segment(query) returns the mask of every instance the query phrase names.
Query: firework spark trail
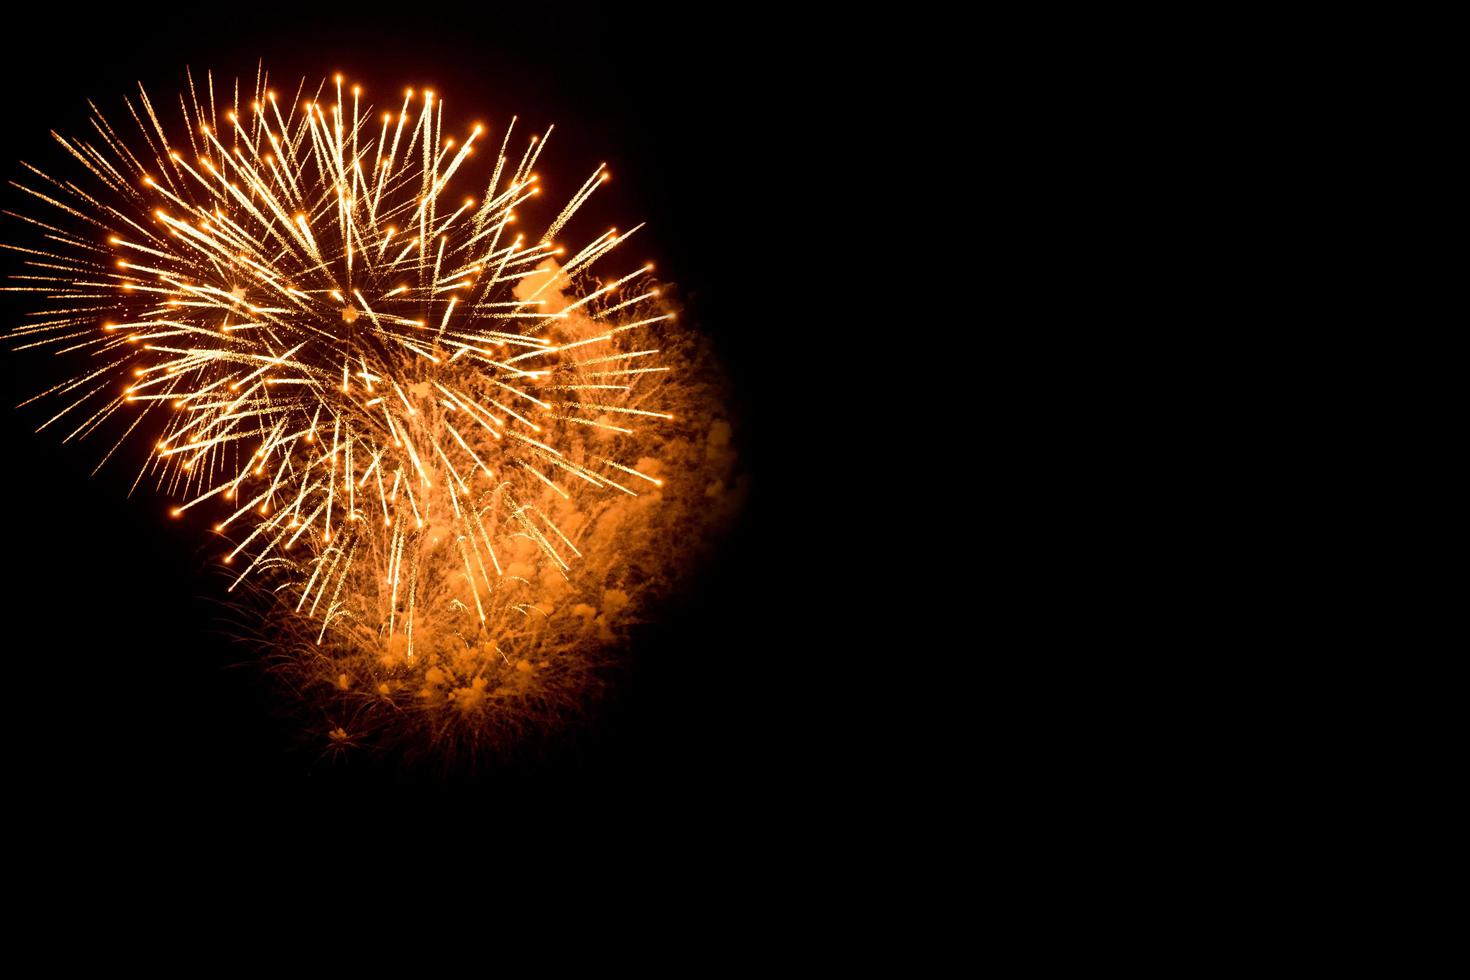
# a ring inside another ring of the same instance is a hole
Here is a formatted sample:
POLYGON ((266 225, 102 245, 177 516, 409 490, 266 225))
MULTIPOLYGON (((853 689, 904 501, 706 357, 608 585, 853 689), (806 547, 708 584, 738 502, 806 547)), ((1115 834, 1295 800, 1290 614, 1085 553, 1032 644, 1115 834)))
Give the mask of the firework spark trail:
POLYGON ((501 557, 529 540, 540 565, 564 575, 581 552, 536 500, 548 489, 569 500, 568 481, 588 492, 636 495, 639 483, 663 484, 616 455, 616 438, 635 423, 673 417, 642 405, 663 372, 641 332, 668 316, 644 316, 658 291, 639 288, 651 265, 598 282, 588 273, 632 233, 604 232, 558 267, 568 250, 554 241, 609 174, 601 163, 538 235, 514 232, 520 209, 542 194, 535 164, 547 140, 531 136, 517 161, 508 126, 479 194, 450 191, 452 180, 466 180, 488 129, 477 124, 460 140, 443 135, 443 102, 432 92, 411 90, 380 115, 355 85, 344 99, 341 75, 284 104, 261 72, 251 98, 217 106, 212 73, 198 92, 192 75, 179 103, 187 128, 171 132, 143 87, 125 102, 133 136, 94 107, 93 137, 55 139, 84 170, 86 184, 30 167, 15 185, 53 214, 14 216, 40 230, 46 246, 14 247, 26 269, 9 289, 44 296, 45 303, 10 333, 16 347, 46 346, 86 361, 76 377, 44 393, 65 402, 39 428, 67 419, 75 435, 96 431, 118 412, 135 416, 106 457, 132 436, 152 440, 140 474, 175 499, 175 518, 199 506, 225 507, 214 530, 240 533, 225 561, 247 557, 236 584, 258 569, 289 569, 297 608, 321 621, 317 641, 340 619, 357 617, 383 641, 401 632, 412 658, 416 615, 422 620, 424 553, 446 541, 464 578, 459 603, 484 623, 493 610, 537 608, 496 598, 509 572, 501 557), (573 450, 567 437, 587 426, 612 434, 599 455, 573 450), (369 561, 382 595, 353 594, 361 561, 369 561))

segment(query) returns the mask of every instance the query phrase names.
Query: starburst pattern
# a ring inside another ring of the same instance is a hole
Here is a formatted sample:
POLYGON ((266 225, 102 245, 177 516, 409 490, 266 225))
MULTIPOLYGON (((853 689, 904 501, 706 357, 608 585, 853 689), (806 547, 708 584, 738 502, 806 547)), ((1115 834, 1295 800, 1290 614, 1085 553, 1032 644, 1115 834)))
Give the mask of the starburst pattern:
MULTIPOLYGON (((103 431, 118 435, 103 461, 134 439, 150 447, 137 476, 171 497, 176 518, 207 512, 239 570, 231 589, 253 574, 315 626, 318 645, 333 631, 355 630, 402 662, 412 662, 428 604, 472 616, 483 655, 514 667, 495 639, 509 620, 539 613, 534 594, 514 591, 545 571, 566 577, 581 555, 574 532, 557 524, 554 502, 646 493, 663 479, 620 454, 619 439, 674 417, 658 403, 665 376, 653 329, 674 315, 660 309, 647 264, 600 279, 630 234, 611 229, 572 249, 559 243, 567 224, 609 175, 599 166, 536 235, 521 232, 521 214, 541 193, 536 166, 547 140, 533 135, 515 150, 515 121, 505 128, 475 197, 462 194, 489 131, 476 124, 459 140, 444 134, 442 100, 410 89, 385 112, 337 78, 282 99, 262 72, 246 97, 238 80, 219 93, 212 74, 179 97, 177 129, 141 87, 117 125, 95 109, 88 137, 55 137, 86 174, 56 177, 31 166, 16 185, 51 211, 17 216, 37 228, 47 244, 20 248, 27 266, 9 288, 44 296, 45 304, 10 334, 18 347, 48 346, 80 366, 75 375, 36 396, 58 405, 40 427, 67 426, 67 440, 103 431)), ((466 680, 467 701, 485 689, 466 680)))

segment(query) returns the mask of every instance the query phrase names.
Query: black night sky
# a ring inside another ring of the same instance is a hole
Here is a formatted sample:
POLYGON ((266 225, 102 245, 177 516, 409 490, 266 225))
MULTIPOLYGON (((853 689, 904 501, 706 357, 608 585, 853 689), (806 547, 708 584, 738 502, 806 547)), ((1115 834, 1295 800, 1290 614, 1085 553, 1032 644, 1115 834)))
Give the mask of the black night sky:
MULTIPOLYGON (((718 559, 698 575, 692 596, 638 636, 629 679, 595 731, 534 764, 502 767, 475 779, 408 777, 378 764, 311 764, 250 669, 230 669, 243 653, 209 632, 217 581, 201 572, 212 547, 201 529, 166 520, 167 499, 144 489, 128 498, 133 462, 88 475, 106 446, 34 433, 38 413, 12 407, 34 391, 46 358, 5 352, 1 434, 5 530, 8 785, 61 811, 137 801, 204 814, 303 798, 405 800, 448 793, 493 805, 562 800, 600 810, 650 807, 685 814, 768 805, 826 765, 800 680, 814 661, 837 662, 843 653, 812 642, 811 617, 833 614, 820 592, 824 513, 799 502, 815 480, 798 446, 832 414, 814 394, 792 390, 791 362, 807 355, 799 335, 816 328, 802 302, 802 251, 828 244, 804 196, 827 164, 815 164, 802 136, 831 92, 805 80, 806 50, 759 23, 682 22, 628 7, 588 16, 538 7, 518 22, 498 13, 431 15, 433 26, 371 18, 346 26, 291 14, 269 23, 258 12, 168 19, 147 11, 83 22, 53 5, 55 22, 7 37, 0 77, 6 95, 0 157, 7 180, 20 175, 18 160, 57 161, 48 131, 81 132, 90 96, 109 111, 142 80, 151 94, 176 98, 186 67, 251 78, 261 57, 279 86, 340 71, 382 97, 409 85, 441 92, 450 114, 502 123, 513 113, 536 132, 555 122, 546 168, 578 180, 605 159, 616 177, 597 203, 612 224, 649 223, 639 248, 679 290, 691 325, 712 336, 735 392, 736 443, 754 483, 749 505, 718 559), (767 359, 772 339, 794 338, 779 369, 767 359)), ((13 188, 4 187, 5 208, 35 212, 13 188)), ((0 304, 8 324, 21 307, 9 295, 0 304)))

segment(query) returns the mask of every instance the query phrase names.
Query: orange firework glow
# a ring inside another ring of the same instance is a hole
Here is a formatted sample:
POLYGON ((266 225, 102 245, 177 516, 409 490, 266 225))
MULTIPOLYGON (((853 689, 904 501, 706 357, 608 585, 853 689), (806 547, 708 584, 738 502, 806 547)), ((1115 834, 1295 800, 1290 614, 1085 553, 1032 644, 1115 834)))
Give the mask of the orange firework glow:
POLYGON ((546 686, 569 642, 551 612, 605 626, 630 600, 623 589, 600 589, 592 603, 574 603, 578 562, 595 562, 598 517, 640 497, 661 500, 681 453, 660 455, 649 430, 693 423, 711 448, 688 456, 696 470, 727 450, 728 429, 678 385, 680 337, 646 263, 621 259, 638 227, 566 244, 563 232, 609 173, 600 165, 534 233, 528 227, 541 188, 536 166, 550 132, 518 140, 513 119, 496 142, 479 122, 449 136, 439 95, 409 89, 384 112, 339 76, 289 96, 261 75, 251 95, 209 77, 178 100, 188 127, 170 130, 143 89, 126 106, 132 137, 97 111, 91 137, 56 139, 88 173, 84 181, 53 177, 31 166, 21 187, 51 212, 23 218, 44 232, 47 245, 21 250, 28 266, 12 287, 45 297, 45 307, 10 334, 20 348, 45 346, 78 359, 80 372, 35 397, 57 404, 40 428, 66 424, 72 436, 123 429, 106 457, 133 438, 151 447, 137 475, 169 496, 173 518, 200 520, 221 536, 231 589, 268 596, 278 652, 312 663, 354 707, 330 732, 333 743, 352 743, 355 719, 375 702, 395 711, 432 706, 469 717, 499 698, 546 686))

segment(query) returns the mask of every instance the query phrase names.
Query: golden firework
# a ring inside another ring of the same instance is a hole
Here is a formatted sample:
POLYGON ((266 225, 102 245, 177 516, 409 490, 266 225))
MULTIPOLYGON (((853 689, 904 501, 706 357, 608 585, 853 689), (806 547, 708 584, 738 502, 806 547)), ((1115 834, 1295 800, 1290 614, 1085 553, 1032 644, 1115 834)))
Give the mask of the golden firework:
POLYGON ((172 498, 175 518, 209 511, 235 568, 230 590, 248 581, 313 625, 316 645, 333 636, 378 659, 374 677, 337 677, 338 688, 382 697, 440 695, 464 711, 540 669, 525 656, 513 661, 500 643, 548 609, 537 597, 550 576, 568 580, 602 501, 659 492, 659 460, 641 455, 640 428, 670 421, 659 336, 675 315, 660 306, 649 265, 619 263, 620 247, 637 231, 608 230, 576 246, 562 245, 563 231, 610 174, 599 165, 535 235, 519 215, 541 194, 536 165, 551 132, 519 141, 513 119, 489 154, 474 156, 491 138, 484 125, 446 136, 443 103, 432 91, 407 90, 385 112, 339 76, 283 98, 260 72, 250 94, 191 76, 177 106, 186 124, 172 131, 143 87, 125 105, 129 138, 94 106, 91 135, 54 138, 87 173, 71 180, 31 167, 17 186, 50 209, 49 216, 19 215, 44 237, 44 245, 12 245, 27 265, 9 288, 45 297, 45 304, 10 334, 18 347, 49 347, 81 366, 75 375, 34 396, 60 403, 39 428, 68 425, 67 439, 121 430, 103 462, 132 439, 151 447, 138 473, 172 498), (468 656, 416 661, 428 620, 438 642, 451 633, 468 656), (483 156, 487 163, 474 196, 462 188, 483 156))

